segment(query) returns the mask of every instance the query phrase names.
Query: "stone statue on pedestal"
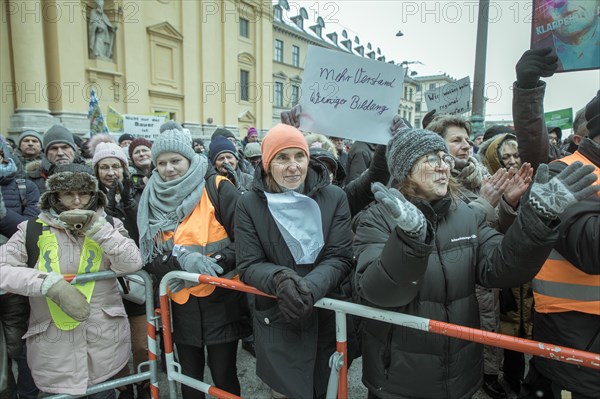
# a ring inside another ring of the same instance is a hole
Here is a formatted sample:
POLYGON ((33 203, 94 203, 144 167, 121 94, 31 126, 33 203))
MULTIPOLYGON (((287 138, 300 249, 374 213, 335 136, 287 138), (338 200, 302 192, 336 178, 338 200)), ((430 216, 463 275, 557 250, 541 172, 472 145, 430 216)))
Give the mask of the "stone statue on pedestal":
POLYGON ((89 48, 90 58, 105 59, 112 60, 112 55, 115 35, 117 29, 103 12, 104 0, 96 0, 96 8, 92 10, 90 14, 88 30, 89 36, 89 48))

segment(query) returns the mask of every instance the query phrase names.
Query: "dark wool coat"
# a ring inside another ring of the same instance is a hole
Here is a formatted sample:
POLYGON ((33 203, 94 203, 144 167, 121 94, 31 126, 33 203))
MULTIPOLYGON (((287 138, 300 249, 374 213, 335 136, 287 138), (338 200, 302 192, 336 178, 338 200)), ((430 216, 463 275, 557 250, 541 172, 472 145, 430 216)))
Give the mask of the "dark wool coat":
MULTIPOLYGON (((516 220, 505 236, 488 226, 483 213, 473 210, 461 200, 457 203, 445 198, 431 205, 424 202, 416 203, 431 224, 426 241, 422 242, 408 236, 397 227, 392 217, 380 203, 368 208, 359 218, 355 239, 355 253, 357 257, 356 286, 358 294, 364 304, 430 319, 477 328, 480 322, 475 290, 476 283, 486 287, 512 287, 529 280, 535 275, 547 257, 557 237, 556 228, 550 228, 539 219, 528 204, 524 204, 516 220)), ((474 343, 433 334, 411 328, 387 324, 373 320, 366 320, 363 329, 363 381, 369 390, 381 398, 459 398, 470 397, 480 388, 482 377, 482 347, 474 343)))
MULTIPOLYGON (((332 295, 352 270, 352 255, 351 245, 352 237, 350 215, 346 195, 339 187, 329 184, 328 172, 322 164, 311 159, 305 183, 305 194, 317 202, 321 211, 324 245, 313 264, 297 265, 280 232, 269 210, 265 195, 264 172, 261 164, 257 169, 252 190, 243 195, 239 201, 236 213, 236 258, 242 281, 272 295, 277 294, 272 278, 275 273, 290 267, 307 281, 315 300, 332 295)), ((310 399, 325 394, 330 371, 327 361, 335 350, 335 325, 334 312, 314 308, 309 317, 296 322, 289 322, 284 319, 275 300, 256 296, 254 313, 254 332, 257 363, 256 372, 259 377, 275 390, 295 399, 310 399)))

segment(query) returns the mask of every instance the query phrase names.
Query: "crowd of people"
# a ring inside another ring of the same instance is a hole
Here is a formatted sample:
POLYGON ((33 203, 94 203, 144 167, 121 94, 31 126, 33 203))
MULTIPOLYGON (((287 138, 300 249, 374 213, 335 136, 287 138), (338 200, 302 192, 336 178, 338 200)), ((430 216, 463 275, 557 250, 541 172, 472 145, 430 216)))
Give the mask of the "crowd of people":
MULTIPOLYGON (((256 375, 269 386, 273 398, 324 398, 327 390, 330 357, 335 350, 335 314, 313 306, 320 298, 329 297, 427 318, 600 353, 600 91, 577 115, 572 137, 562 140, 562 130, 545 126, 543 100, 546 83, 539 78, 553 76, 558 58, 543 49, 525 52, 516 67, 513 108, 514 126, 495 126, 477 134, 466 117, 430 112, 418 128, 397 116, 391 121, 388 145, 354 142, 349 149, 344 139, 299 130, 299 106, 281 114, 281 121, 260 138, 257 129, 250 127, 242 141, 227 129, 217 128, 207 145, 173 120, 163 124, 153 141, 125 133, 117 140, 100 133, 85 142, 58 124, 43 133, 23 130, 12 147, 5 137, 0 144, 0 399, 35 398, 58 394, 84 395, 89 386, 128 375, 147 358, 145 307, 126 294, 128 282, 122 278, 70 284, 65 277, 108 270, 127 275, 144 268, 157 284, 169 271, 180 270, 242 281, 274 297, 262 297, 182 280, 171 282, 173 339, 182 373, 203 381, 206 363, 216 387, 236 395, 243 394, 237 371, 238 342, 256 357, 256 375)), ((526 376, 524 353, 437 335, 376 320, 348 317, 348 363, 362 355, 362 379, 370 398, 468 398, 481 388, 494 399, 507 398, 506 386, 524 398, 559 398, 566 390, 575 398, 596 398, 600 390, 600 371, 534 356, 526 376)), ((148 381, 87 396, 94 399, 150 398, 148 381)), ((182 384, 183 399, 205 397, 199 392, 182 384)))

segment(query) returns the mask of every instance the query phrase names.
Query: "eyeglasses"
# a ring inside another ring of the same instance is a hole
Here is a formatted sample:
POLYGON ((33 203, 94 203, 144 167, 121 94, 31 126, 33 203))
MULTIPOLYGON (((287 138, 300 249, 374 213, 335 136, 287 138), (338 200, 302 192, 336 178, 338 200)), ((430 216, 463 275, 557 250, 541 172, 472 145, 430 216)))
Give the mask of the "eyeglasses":
POLYGON ((118 164, 120 165, 114 164, 116 165, 101 165, 98 167, 99 171, 106 173, 110 170, 119 171, 123 169, 122 165, 118 164))
POLYGON ((435 168, 441 168, 442 166, 442 162, 446 165, 451 169, 454 168, 455 164, 455 160, 454 159, 451 155, 445 154, 441 157, 436 154, 430 154, 428 155, 427 155, 425 160, 429 165, 430 167, 435 168))
POLYGON ((92 195, 92 193, 88 192, 60 192, 58 197, 62 200, 70 202, 74 201, 76 197, 77 198, 82 202, 87 202, 91 199, 92 195))

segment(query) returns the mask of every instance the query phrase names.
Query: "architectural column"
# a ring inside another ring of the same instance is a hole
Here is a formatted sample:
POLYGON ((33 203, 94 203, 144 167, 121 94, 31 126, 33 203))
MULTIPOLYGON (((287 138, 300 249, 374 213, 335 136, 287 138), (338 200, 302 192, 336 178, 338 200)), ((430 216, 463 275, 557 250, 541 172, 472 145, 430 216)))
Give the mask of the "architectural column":
POLYGON ((46 128, 54 119, 50 114, 48 104, 48 87, 47 83, 43 28, 44 11, 41 0, 28 0, 24 1, 11 1, 9 13, 12 55, 14 76, 15 105, 15 112, 11 118, 9 132, 17 133, 27 128, 46 128))

